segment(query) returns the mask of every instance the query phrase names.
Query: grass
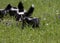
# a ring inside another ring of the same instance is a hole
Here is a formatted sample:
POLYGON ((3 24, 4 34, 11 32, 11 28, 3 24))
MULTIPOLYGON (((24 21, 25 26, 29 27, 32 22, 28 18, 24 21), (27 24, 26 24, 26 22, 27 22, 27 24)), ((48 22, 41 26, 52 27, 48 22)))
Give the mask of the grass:
POLYGON ((60 0, 0 0, 0 8, 5 8, 8 3, 10 3, 12 5, 17 7, 19 1, 23 1, 24 7, 24 8, 28 10, 28 9, 33 3, 35 5, 35 9, 33 15, 32 14, 33 18, 35 16, 41 18, 40 23, 40 28, 32 29, 34 28, 28 27, 26 25, 25 29, 22 30, 21 28, 21 24, 20 22, 17 26, 16 23, 16 22, 13 18, 9 17, 4 17, 5 21, 1 21, 3 22, 0 22, 0 43, 60 43, 60 17, 59 19, 60 15, 60 0), (11 24, 10 25, 6 25, 6 23, 5 22, 9 21, 7 20, 11 20, 11 24))

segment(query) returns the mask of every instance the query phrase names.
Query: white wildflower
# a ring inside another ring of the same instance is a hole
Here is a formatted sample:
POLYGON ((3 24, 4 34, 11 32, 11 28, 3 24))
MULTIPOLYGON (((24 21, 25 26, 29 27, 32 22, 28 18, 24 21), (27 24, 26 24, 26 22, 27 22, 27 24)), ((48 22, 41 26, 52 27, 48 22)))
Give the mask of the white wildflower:
POLYGON ((50 24, 47 23, 46 25, 48 26, 50 24))
POLYGON ((46 20, 46 18, 43 19, 46 20))
POLYGON ((55 13, 58 14, 59 14, 59 12, 55 13))
POLYGON ((33 42, 35 41, 34 39, 33 42))
POLYGON ((56 14, 59 14, 59 10, 56 10, 56 14))
POLYGON ((59 12, 57 9, 56 12, 59 12))

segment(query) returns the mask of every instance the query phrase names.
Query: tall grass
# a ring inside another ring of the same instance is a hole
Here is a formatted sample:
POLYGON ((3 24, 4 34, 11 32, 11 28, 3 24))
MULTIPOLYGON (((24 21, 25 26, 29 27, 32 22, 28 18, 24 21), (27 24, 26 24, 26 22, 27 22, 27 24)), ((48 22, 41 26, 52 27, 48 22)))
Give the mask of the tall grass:
POLYGON ((23 1, 24 7, 27 11, 31 5, 34 4, 35 5, 35 9, 33 15, 32 13, 33 18, 34 16, 37 17, 41 18, 40 23, 40 28, 36 28, 34 29, 31 27, 26 26, 22 31, 21 26, 21 25, 20 21, 18 25, 15 20, 13 20, 15 19, 8 16, 3 18, 5 19, 1 22, 0 23, 0 43, 60 43, 60 0, 0 0, 0 9, 3 8, 5 8, 8 3, 9 3, 13 6, 16 6, 17 8, 17 6, 19 2, 19 1, 23 1), (6 22, 10 22, 10 26, 9 24, 7 25, 6 26, 6 22), (9 21, 10 20, 12 21, 9 21))

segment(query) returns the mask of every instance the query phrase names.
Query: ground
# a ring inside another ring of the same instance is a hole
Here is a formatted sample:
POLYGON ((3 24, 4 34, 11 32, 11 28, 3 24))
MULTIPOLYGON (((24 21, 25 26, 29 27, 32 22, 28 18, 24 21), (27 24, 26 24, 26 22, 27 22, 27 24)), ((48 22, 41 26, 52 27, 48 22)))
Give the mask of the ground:
POLYGON ((31 5, 34 4, 35 5, 35 9, 33 15, 32 13, 32 17, 39 17, 40 19, 40 28, 36 28, 34 29, 30 27, 26 26, 25 29, 22 30, 21 28, 21 24, 20 22, 17 26, 16 24, 16 20, 15 22, 14 18, 7 16, 3 18, 5 19, 1 22, 0 23, 0 43, 60 43, 60 0, 0 0, 0 9, 3 8, 5 8, 9 2, 12 6, 16 6, 17 8, 17 6, 19 2, 19 1, 23 1, 24 7, 27 11, 31 5), (6 26, 6 22, 10 22, 10 24, 7 24, 6 26))

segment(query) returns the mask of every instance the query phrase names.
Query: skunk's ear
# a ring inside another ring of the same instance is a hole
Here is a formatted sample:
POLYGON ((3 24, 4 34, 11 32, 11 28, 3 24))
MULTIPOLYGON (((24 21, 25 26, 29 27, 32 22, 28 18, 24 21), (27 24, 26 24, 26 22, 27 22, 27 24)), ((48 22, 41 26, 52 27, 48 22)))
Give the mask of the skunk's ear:
POLYGON ((34 8, 34 4, 32 4, 32 5, 27 12, 26 16, 29 16, 27 17, 31 16, 32 12, 33 14, 34 8))
POLYGON ((19 12, 20 11, 24 11, 24 7, 22 2, 20 1, 18 5, 19 12))
POLYGON ((8 4, 5 9, 6 10, 12 9, 10 8, 13 7, 9 4, 8 4))

